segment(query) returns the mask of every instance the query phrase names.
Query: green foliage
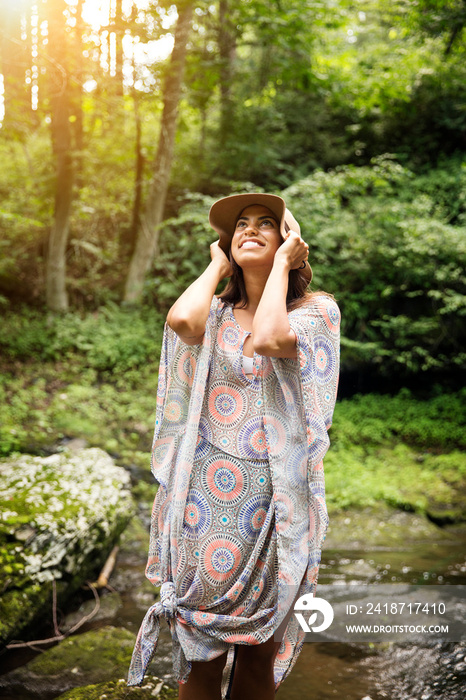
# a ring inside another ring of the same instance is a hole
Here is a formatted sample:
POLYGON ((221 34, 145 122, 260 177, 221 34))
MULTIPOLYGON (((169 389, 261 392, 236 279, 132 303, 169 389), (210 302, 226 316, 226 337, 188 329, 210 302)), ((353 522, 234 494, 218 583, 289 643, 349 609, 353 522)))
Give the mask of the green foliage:
POLYGON ((451 394, 440 394, 426 401, 415 400, 406 388, 394 397, 371 394, 337 402, 331 434, 331 447, 325 459, 326 487, 329 508, 340 508, 373 506, 382 501, 391 506, 407 510, 426 513, 436 521, 446 522, 465 518, 466 452, 465 410, 466 390, 451 394))
POLYGON ((40 294, 42 271, 38 262, 42 257, 48 231, 46 225, 51 213, 52 184, 50 174, 52 164, 49 143, 44 129, 28 137, 27 143, 0 140, 0 161, 9 165, 0 169, 0 293, 19 299, 29 299, 40 294))
MULTIPOLYGON (((399 379, 434 372, 455 373, 464 362, 464 272, 466 211, 465 120, 464 4, 459 0, 421 0, 415 2, 376 0, 336 1, 329 12, 320 0, 286 0, 272 5, 262 0, 229 0, 222 25, 219 5, 199 4, 194 14, 172 176, 158 254, 146 284, 146 299, 162 313, 209 262, 208 244, 216 237, 207 225, 207 211, 215 196, 233 191, 283 189, 310 245, 316 285, 335 294, 343 310, 343 369, 399 379)), ((134 67, 135 84, 123 96, 116 93, 116 79, 99 66, 86 45, 85 75, 95 79, 99 88, 83 95, 83 143, 74 142, 75 186, 67 255, 67 287, 72 308, 84 310, 119 303, 134 242, 135 152, 137 126, 141 128, 142 201, 147 193, 160 127, 163 60, 134 67)), ((24 302, 37 307, 43 303, 47 241, 53 218, 53 160, 48 123, 39 121, 48 105, 40 103, 34 128, 28 126, 20 142, 0 136, 0 160, 8 165, 0 171, 0 305, 3 311, 24 302)), ((7 314, 0 348, 9 358, 33 356, 49 362, 85 352, 87 366, 101 373, 140 367, 150 352, 151 340, 140 322, 114 312, 114 320, 103 325, 77 315, 46 323, 32 315, 26 323, 7 314)), ((159 4, 120 18, 121 28, 142 44, 166 33, 171 3, 159 4)), ((39 83, 40 101, 46 89, 39 83)))
POLYGON ((374 447, 392 445, 399 441, 420 449, 445 451, 457 448, 466 449, 466 390, 451 394, 442 393, 425 401, 416 400, 406 388, 395 396, 383 396, 372 394, 354 396, 351 400, 345 400, 337 402, 332 433, 332 444, 335 449, 342 451, 357 444, 363 451, 370 452, 374 447))
POLYGON ((6 314, 0 344, 4 367, 22 367, 20 372, 0 374, 0 454, 8 454, 14 450, 35 451, 40 447, 55 444, 64 438, 83 437, 113 453, 133 452, 139 449, 148 450, 150 446, 150 420, 155 404, 153 397, 164 320, 157 312, 148 308, 138 311, 107 307, 84 316, 74 313, 49 318, 34 311, 6 314), (142 386, 153 390, 134 395, 131 389, 142 386))
POLYGON ((128 687, 124 679, 74 688, 59 696, 59 700, 100 700, 104 697, 114 700, 152 700, 155 694, 161 700, 175 700, 178 696, 178 692, 166 685, 157 677, 146 674, 144 680, 144 686, 140 687, 128 687))
POLYGON ((141 367, 147 362, 152 362, 157 359, 160 349, 160 330, 163 325, 163 318, 155 310, 147 308, 141 310, 121 309, 113 304, 86 315, 75 313, 69 313, 62 316, 46 316, 36 311, 26 310, 22 313, 8 313, 4 315, 3 326, 4 332, 0 340, 0 349, 3 355, 10 360, 36 360, 48 361, 53 360, 66 362, 70 358, 80 357, 83 367, 90 368, 105 376, 141 367))
POLYGON ((148 466, 154 419, 157 365, 149 364, 138 371, 132 370, 116 375, 109 374, 106 381, 97 382, 96 373, 91 370, 83 371, 83 357, 69 356, 66 364, 38 364, 16 365, 22 367, 18 375, 8 373, 0 374, 0 455, 7 455, 15 451, 36 453, 75 438, 84 438, 90 445, 100 447, 124 460, 126 464, 135 463, 141 467, 148 466))
POLYGON ((330 450, 325 460, 326 486, 326 496, 330 508, 341 508, 374 506, 381 502, 396 508, 423 513, 428 515, 438 522, 448 522, 465 519, 464 488, 466 484, 466 456, 464 452, 455 451, 447 455, 423 455, 403 444, 400 444, 392 449, 379 450, 369 455, 364 455, 363 450, 355 446, 342 450, 330 450))
POLYGON ((463 222, 466 186, 465 169, 461 170, 452 195, 446 186, 444 169, 419 178, 388 156, 373 160, 372 167, 342 167, 331 173, 318 172, 285 190, 284 197, 301 225, 304 237, 310 245, 310 260, 315 272, 314 285, 334 294, 342 309, 342 357, 344 369, 373 366, 380 375, 406 376, 430 370, 452 370, 463 366, 466 358, 461 349, 465 339, 466 229, 445 223, 452 219, 463 222))

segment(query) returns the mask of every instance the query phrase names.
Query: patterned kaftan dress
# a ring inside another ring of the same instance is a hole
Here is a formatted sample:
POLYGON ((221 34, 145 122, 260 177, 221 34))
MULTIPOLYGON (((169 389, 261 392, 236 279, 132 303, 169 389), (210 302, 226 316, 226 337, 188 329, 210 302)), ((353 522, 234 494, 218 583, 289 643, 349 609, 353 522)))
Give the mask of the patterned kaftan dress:
MULTIPOLYGON (((239 644, 261 644, 274 634, 298 595, 315 593, 321 549, 328 523, 322 462, 329 445, 327 430, 331 423, 338 381, 340 315, 335 301, 324 295, 316 295, 304 305, 288 314, 290 325, 297 336, 297 360, 254 355, 253 377, 247 378, 242 367, 243 345, 248 333, 237 324, 232 308, 214 296, 202 345, 188 346, 166 325, 159 375, 156 426, 152 455, 152 470, 160 485, 153 507, 150 548, 146 576, 156 585, 162 584, 160 600, 149 609, 138 633, 127 684, 139 685, 156 648, 161 614, 168 619, 172 636, 174 672, 178 682, 186 681, 193 661, 208 661, 239 644)), ((275 680, 277 688, 291 668, 301 648, 304 634, 292 615, 275 662, 275 680)))

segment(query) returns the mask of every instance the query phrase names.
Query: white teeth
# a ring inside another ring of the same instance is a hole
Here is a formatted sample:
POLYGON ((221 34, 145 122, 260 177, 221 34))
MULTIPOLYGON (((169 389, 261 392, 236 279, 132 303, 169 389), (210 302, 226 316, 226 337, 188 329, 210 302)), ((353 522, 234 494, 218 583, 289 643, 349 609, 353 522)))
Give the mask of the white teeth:
POLYGON ((262 247, 261 244, 256 241, 252 240, 248 240, 243 243, 241 247, 244 248, 258 247, 262 247))

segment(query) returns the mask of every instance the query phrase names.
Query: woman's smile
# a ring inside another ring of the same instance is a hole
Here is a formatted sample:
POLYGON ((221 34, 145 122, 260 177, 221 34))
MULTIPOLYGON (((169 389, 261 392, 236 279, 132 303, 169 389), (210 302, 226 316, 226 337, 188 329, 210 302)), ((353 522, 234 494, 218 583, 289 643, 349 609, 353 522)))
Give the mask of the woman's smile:
POLYGON ((251 248, 264 247, 264 244, 256 239, 247 238, 247 239, 242 242, 239 247, 242 248, 251 248))

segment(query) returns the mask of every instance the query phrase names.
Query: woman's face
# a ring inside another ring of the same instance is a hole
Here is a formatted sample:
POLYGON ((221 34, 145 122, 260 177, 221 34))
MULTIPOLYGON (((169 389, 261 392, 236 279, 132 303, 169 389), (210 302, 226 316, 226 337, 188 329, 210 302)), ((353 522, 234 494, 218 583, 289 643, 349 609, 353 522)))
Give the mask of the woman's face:
POLYGON ((266 207, 262 205, 252 205, 242 211, 237 221, 231 244, 231 252, 235 261, 241 268, 267 265, 272 267, 275 254, 283 241, 279 228, 279 223, 273 213, 266 207))

